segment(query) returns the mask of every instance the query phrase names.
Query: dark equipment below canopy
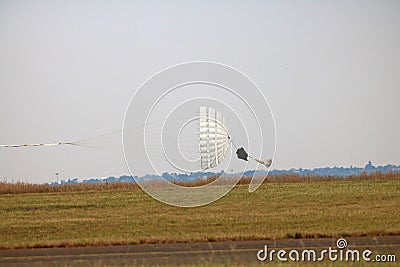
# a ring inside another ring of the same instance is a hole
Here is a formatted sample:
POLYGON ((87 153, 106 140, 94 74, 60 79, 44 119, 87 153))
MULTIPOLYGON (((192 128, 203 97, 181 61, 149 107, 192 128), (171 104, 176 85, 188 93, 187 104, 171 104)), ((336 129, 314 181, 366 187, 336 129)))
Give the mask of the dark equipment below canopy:
POLYGON ((243 160, 248 161, 248 154, 244 149, 242 146, 241 148, 237 149, 236 153, 238 158, 243 160))

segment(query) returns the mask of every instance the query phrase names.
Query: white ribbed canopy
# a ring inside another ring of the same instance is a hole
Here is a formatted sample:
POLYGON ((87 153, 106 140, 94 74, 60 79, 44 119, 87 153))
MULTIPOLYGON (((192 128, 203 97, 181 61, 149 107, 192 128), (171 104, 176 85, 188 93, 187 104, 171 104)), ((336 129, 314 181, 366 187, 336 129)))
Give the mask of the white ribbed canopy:
POLYGON ((229 147, 229 133, 226 124, 225 120, 221 113, 212 108, 206 107, 200 107, 200 146, 199 146, 201 158, 201 167, 203 170, 208 169, 214 167, 218 165, 223 161, 227 151, 229 147))

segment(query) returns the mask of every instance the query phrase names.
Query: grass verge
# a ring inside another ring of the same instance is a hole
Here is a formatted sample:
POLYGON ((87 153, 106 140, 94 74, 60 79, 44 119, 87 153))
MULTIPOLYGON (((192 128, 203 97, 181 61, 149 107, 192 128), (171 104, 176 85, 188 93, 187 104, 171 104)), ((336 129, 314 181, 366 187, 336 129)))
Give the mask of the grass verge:
POLYGON ((347 180, 295 183, 277 183, 265 184, 253 193, 248 193, 248 186, 238 186, 223 198, 209 205, 195 208, 179 208, 166 205, 158 202, 140 190, 125 187, 103 188, 98 190, 46 193, 0 194, 0 248, 54 247, 179 242, 294 238, 328 237, 400 234, 400 209, 400 179, 354 179, 347 180))

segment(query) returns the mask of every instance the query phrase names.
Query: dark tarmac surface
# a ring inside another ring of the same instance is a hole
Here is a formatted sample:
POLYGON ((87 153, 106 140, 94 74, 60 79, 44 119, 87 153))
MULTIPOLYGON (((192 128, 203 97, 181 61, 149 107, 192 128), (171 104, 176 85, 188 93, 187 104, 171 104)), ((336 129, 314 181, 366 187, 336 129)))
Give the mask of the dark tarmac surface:
MULTIPOLYGON (((86 247, 56 248, 22 249, 0 250, 0 266, 110 266, 135 266, 190 265, 209 266, 215 264, 233 265, 238 264, 258 264, 257 252, 267 245, 269 251, 282 249, 288 252, 293 249, 300 251, 307 249, 312 249, 319 252, 330 247, 337 249, 336 238, 320 238, 318 239, 295 239, 248 241, 213 242, 142 245, 86 247)), ((377 255, 396 255, 396 264, 400 263, 400 236, 385 236, 381 237, 351 237, 345 238, 348 244, 347 249, 357 249, 361 252, 367 249, 372 251, 371 260, 377 255)), ((275 257, 274 262, 279 262, 275 257)))

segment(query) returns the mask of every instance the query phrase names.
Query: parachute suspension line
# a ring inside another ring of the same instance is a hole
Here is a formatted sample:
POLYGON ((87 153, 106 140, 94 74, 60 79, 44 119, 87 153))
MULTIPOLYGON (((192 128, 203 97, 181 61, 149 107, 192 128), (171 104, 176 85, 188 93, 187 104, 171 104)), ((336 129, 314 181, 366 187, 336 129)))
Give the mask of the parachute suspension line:
POLYGON ((34 144, 28 144, 10 145, 0 145, 0 147, 7 148, 14 147, 12 148, 25 147, 30 147, 47 146, 52 146, 69 145, 78 145, 71 142, 60 142, 58 143, 50 143, 44 144, 46 143, 34 144))
POLYGON ((235 143, 233 138, 229 137, 231 144, 236 148, 234 149, 238 149, 237 145, 235 143))
MULTIPOLYGON (((93 143, 99 140, 104 142, 104 138, 118 134, 118 135, 122 134, 122 130, 118 130, 106 133, 105 133, 87 138, 82 139, 72 142, 67 142, 49 143, 45 143, 23 144, 0 144, 0 148, 10 148, 33 147, 44 147, 42 146, 50 147, 54 147, 63 145, 67 145, 85 147, 94 147, 89 143, 93 143)), ((157 120, 149 122, 145 125, 148 127, 158 127, 158 124, 162 122, 164 120, 157 120)), ((136 128, 140 128, 145 126, 144 122, 143 124, 138 124, 133 127, 131 128, 133 129, 126 129, 129 130, 135 130, 136 128)))

